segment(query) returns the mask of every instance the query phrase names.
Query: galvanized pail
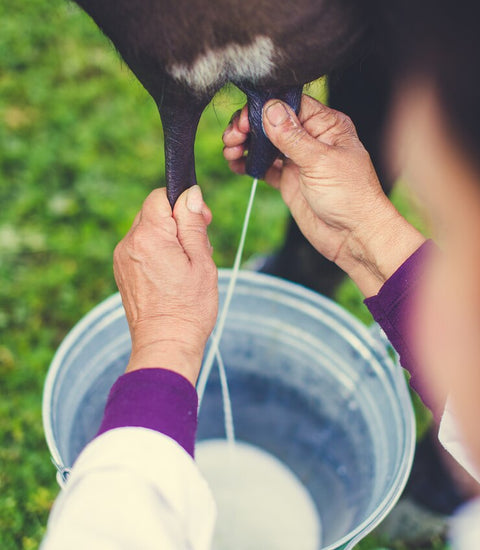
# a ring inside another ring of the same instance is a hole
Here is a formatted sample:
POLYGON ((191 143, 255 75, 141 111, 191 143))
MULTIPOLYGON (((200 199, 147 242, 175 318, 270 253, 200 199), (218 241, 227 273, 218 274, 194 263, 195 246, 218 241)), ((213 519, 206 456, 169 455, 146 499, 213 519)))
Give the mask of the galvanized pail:
MULTIPOLYGON (((399 497, 409 475, 415 443, 414 417, 403 371, 396 362, 378 328, 368 329, 332 301, 299 286, 267 275, 245 271, 240 273, 220 348, 227 369, 237 438, 262 448, 276 456, 291 469, 310 491, 322 524, 322 548, 327 550, 351 548, 385 517, 399 497)), ((45 384, 43 403, 43 419, 47 442, 61 482, 82 449, 97 432, 110 386, 126 367, 130 349, 130 337, 120 297, 117 293, 98 305, 75 326, 62 343, 51 364, 45 384)), ((209 379, 199 415, 198 440, 223 437, 224 431, 219 372, 214 368, 209 379)), ((221 270, 219 276, 220 302, 224 298, 230 275, 230 270, 221 270)))

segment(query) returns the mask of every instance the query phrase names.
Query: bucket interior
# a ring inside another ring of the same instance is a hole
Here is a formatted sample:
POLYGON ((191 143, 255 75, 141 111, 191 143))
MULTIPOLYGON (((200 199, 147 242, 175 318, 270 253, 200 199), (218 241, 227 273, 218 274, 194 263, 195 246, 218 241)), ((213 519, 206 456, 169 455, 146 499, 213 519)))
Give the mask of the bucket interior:
MULTIPOLYGON (((338 548, 359 533, 370 529, 389 509, 402 490, 410 467, 414 442, 413 416, 403 374, 363 326, 331 301, 295 285, 258 273, 242 272, 237 284, 220 349, 227 373, 231 397, 236 438, 262 448, 277 457, 292 470, 308 490, 316 506, 322 527, 322 548, 338 548)), ((60 348, 51 366, 44 393, 44 424, 52 456, 59 465, 70 467, 82 449, 93 437, 98 429, 109 390, 114 381, 125 370, 130 350, 130 338, 119 295, 115 295, 95 309, 73 329, 60 348)), ((197 440, 222 438, 225 434, 219 372, 213 367, 199 413, 197 440)), ((219 286, 222 301, 229 279, 229 270, 220 272, 219 286)))

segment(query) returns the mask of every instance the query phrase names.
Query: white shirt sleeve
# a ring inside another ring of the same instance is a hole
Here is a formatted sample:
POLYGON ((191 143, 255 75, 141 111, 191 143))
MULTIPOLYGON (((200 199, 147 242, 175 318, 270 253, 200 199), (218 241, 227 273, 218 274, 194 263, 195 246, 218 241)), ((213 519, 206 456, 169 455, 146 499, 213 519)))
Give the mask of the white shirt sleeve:
MULTIPOLYGON (((450 541, 452 550, 471 550, 480 548, 480 499, 476 499, 461 507, 450 520, 450 541)), ((446 406, 440 424, 438 437, 441 443, 444 447, 451 455, 476 481, 480 481, 479 469, 470 456, 467 448, 462 441, 461 432, 458 428, 456 419, 449 400, 447 400, 446 406)))
POLYGON ((480 483, 480 473, 478 467, 470 457, 468 449, 464 444, 462 440, 461 430, 458 428, 456 419, 449 399, 448 398, 439 428, 438 439, 442 445, 450 454, 476 481, 480 483))
POLYGON ((450 541, 452 550, 476 550, 480 548, 480 497, 461 507, 453 517, 450 522, 450 541))
POLYGON ((94 440, 82 451, 72 470, 66 486, 56 500, 50 516, 45 537, 40 550, 131 550, 209 550, 216 516, 216 508, 210 491, 191 456, 172 439, 156 431, 137 427, 125 427, 108 431, 94 440))

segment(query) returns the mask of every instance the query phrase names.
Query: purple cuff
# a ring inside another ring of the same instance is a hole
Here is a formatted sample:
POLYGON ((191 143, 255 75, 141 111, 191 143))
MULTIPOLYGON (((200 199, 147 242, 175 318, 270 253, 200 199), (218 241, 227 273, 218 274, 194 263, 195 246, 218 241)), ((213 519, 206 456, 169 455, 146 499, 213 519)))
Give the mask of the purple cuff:
POLYGON ((100 427, 97 436, 109 430, 120 427, 133 426, 148 428, 162 433, 177 441, 193 458, 195 437, 197 425, 197 414, 198 398, 195 388, 186 378, 175 372, 160 368, 139 369, 120 376, 111 388, 100 427))
POLYGON ((385 332, 392 345, 400 355, 401 364, 411 375, 410 385, 414 388, 428 407, 433 407, 427 382, 418 366, 412 353, 411 328, 413 323, 415 294, 424 271, 425 264, 437 248, 432 240, 428 240, 413 253, 383 285, 377 295, 371 297, 364 300, 375 320, 385 332))

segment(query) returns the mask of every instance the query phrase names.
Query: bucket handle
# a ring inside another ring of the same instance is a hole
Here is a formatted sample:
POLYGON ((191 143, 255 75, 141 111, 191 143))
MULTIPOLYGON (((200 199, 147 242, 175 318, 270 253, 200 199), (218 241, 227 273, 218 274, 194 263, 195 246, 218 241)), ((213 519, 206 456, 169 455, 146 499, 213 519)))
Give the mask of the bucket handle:
POLYGON ((71 469, 63 466, 57 463, 53 457, 51 457, 51 460, 57 470, 56 479, 61 489, 64 489, 69 478, 71 471, 71 469))

